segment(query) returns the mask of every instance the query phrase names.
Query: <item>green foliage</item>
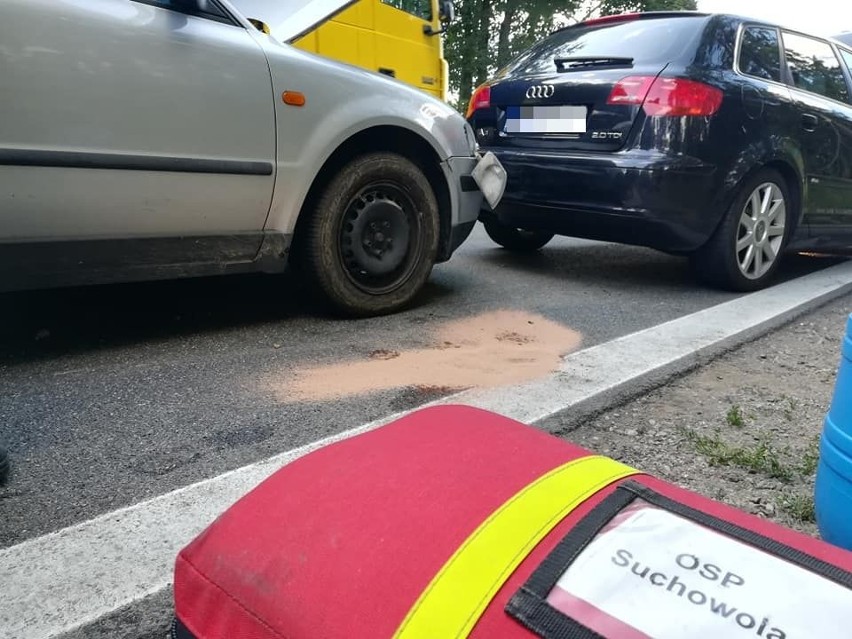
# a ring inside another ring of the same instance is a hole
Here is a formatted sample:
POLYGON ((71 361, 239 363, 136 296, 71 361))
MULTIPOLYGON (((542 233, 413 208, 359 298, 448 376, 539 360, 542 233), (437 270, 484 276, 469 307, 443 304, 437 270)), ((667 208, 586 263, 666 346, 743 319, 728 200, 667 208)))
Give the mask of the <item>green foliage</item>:
POLYGON ((485 81, 494 73, 520 53, 555 29, 599 15, 605 15, 630 11, 693 10, 697 7, 694 0, 455 0, 457 19, 448 29, 443 43, 450 70, 449 86, 452 92, 458 95, 457 109, 464 111, 474 88, 485 81))
POLYGON ((735 405, 728 410, 726 416, 726 420, 729 425, 736 428, 742 428, 745 424, 744 417, 741 410, 739 406, 735 405))
POLYGON ((633 11, 640 11, 644 12, 655 11, 664 11, 697 10, 697 2, 694 0, 640 0, 635 2, 619 0, 604 0, 601 4, 600 11, 602 15, 607 15, 633 11))
POLYGON ((756 473, 760 473, 769 477, 785 481, 790 481, 794 475, 793 469, 785 465, 781 460, 778 453, 767 440, 761 441, 753 446, 735 446, 724 441, 718 433, 711 435, 701 434, 689 429, 683 429, 682 433, 693 445, 698 452, 707 458, 708 462, 714 466, 734 466, 756 473))
POLYGON ((819 463, 819 451, 820 441, 818 436, 809 442, 802 459, 800 470, 801 474, 805 476, 810 476, 815 474, 819 463))
POLYGON ((780 508, 790 515, 794 519, 801 522, 806 523, 814 522, 816 520, 814 499, 813 495, 789 494, 780 497, 777 502, 780 508))

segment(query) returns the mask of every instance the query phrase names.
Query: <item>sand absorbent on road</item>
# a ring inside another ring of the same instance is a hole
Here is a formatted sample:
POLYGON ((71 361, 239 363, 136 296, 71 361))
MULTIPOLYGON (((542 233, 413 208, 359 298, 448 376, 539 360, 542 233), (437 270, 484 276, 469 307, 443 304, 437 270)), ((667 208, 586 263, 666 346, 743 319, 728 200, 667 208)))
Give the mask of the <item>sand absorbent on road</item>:
POLYGON ((489 388, 526 382, 548 375, 558 369, 563 356, 579 348, 583 338, 580 333, 539 315, 513 310, 499 310, 437 325, 434 335, 434 346, 410 351, 381 350, 370 353, 366 359, 302 369, 284 385, 279 382, 272 387, 275 394, 283 402, 321 401, 385 390, 412 387, 458 391, 473 388, 489 388))

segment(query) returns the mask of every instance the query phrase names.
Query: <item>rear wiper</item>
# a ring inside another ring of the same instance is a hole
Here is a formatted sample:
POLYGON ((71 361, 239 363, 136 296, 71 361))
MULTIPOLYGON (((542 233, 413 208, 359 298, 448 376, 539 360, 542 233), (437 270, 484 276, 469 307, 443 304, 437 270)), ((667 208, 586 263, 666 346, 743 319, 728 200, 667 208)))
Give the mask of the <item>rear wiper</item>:
POLYGON ((574 57, 563 57, 554 59, 558 72, 563 72, 575 69, 593 67, 615 67, 632 66, 634 58, 628 57, 602 56, 576 56, 574 57))

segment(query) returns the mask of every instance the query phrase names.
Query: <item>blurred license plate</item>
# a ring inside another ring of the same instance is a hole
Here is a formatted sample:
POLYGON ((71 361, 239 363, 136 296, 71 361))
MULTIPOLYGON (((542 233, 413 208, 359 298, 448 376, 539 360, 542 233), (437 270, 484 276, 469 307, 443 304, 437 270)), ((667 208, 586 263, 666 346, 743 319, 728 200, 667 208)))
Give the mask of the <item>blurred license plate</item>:
POLYGON ((581 106, 516 106, 507 108, 505 133, 543 133, 580 134, 586 132, 587 107, 581 106))

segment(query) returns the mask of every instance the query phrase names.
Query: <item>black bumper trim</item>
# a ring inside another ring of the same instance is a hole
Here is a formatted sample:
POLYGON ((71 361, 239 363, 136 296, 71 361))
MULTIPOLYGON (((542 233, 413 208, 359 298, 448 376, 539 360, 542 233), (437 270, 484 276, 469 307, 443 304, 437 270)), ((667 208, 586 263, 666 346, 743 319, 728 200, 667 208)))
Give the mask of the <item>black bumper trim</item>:
POLYGON ((273 174, 273 162, 223 159, 191 158, 126 154, 80 152, 0 148, 0 166, 23 166, 34 167, 165 172, 269 176, 273 174))
POLYGON ((463 192, 473 192, 479 190, 477 183, 471 175, 464 175, 460 177, 460 185, 463 192))

